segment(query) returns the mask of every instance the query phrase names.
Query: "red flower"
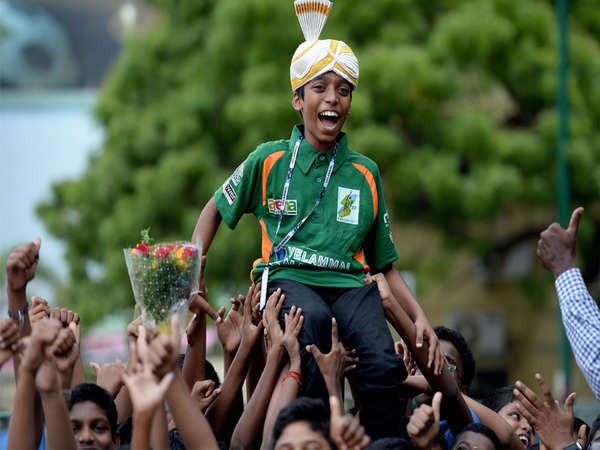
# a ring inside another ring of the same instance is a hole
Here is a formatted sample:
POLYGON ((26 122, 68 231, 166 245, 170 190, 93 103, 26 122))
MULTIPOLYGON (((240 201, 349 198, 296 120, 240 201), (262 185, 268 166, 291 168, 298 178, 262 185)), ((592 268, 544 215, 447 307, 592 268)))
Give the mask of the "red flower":
POLYGON ((142 242, 138 244, 137 243, 136 250, 145 256, 148 256, 149 254, 149 244, 146 242, 142 242))
POLYGON ((158 258, 164 258, 168 256, 170 251, 168 247, 169 246, 161 246, 163 245, 156 247, 154 250, 154 256, 158 258))
POLYGON ((195 257, 197 250, 195 247, 185 247, 182 254, 183 258, 187 260, 191 257, 195 257))

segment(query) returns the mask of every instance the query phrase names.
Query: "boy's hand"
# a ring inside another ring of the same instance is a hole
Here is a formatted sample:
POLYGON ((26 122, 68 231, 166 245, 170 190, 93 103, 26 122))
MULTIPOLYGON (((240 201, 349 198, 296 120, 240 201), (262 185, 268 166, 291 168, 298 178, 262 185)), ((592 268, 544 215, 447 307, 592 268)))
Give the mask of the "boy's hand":
POLYGON ((226 308, 222 307, 217 313, 218 317, 216 323, 217 335, 225 352, 231 354, 235 354, 239 346, 241 339, 241 332, 243 321, 243 316, 240 314, 239 309, 244 297, 240 295, 237 299, 230 298, 232 306, 226 317, 225 314, 226 308))
POLYGON ((337 323, 334 317, 332 319, 331 341, 332 343, 330 352, 326 354, 321 353, 315 344, 306 346, 306 351, 312 354, 316 361, 331 394, 333 388, 333 393, 339 390, 333 386, 339 386, 346 367, 348 354, 343 344, 339 341, 338 336, 337 323))
POLYGON ((252 306, 252 299, 256 290, 260 291, 260 287, 257 288, 258 285, 250 285, 245 301, 243 302, 244 308, 244 313, 242 323, 242 329, 240 346, 244 346, 247 348, 253 348, 261 334, 263 327, 262 321, 259 320, 256 326, 253 321, 252 306))
POLYGON ((415 374, 417 369, 416 364, 414 358, 412 354, 406 345, 406 343, 401 339, 394 344, 396 353, 402 357, 407 370, 408 375, 411 376, 415 374))
POLYGON ((272 349, 283 346, 283 333, 279 321, 279 315, 286 297, 282 292, 280 288, 279 288, 271 294, 267 300, 263 313, 262 321, 272 349))
POLYGON ((301 359, 299 351, 299 344, 298 337, 303 325, 304 318, 303 317, 301 308, 297 308, 294 304, 290 310, 289 314, 284 314, 285 325, 285 329, 283 337, 283 344, 289 356, 291 367, 299 367, 301 364, 301 359))
POLYGON ((114 362, 105 363, 101 365, 95 362, 90 362, 90 365, 96 375, 96 384, 102 387, 108 391, 114 399, 122 388, 123 384, 122 376, 125 372, 125 368, 120 359, 117 358, 114 362))
POLYGON ((439 432, 440 426, 440 411, 442 396, 442 392, 436 392, 433 397, 431 406, 423 404, 414 411, 407 426, 407 433, 417 449, 421 450, 430 449, 433 440, 439 432))
POLYGON ((376 283, 381 297, 384 308, 388 307, 390 302, 396 301, 392 293, 388 283, 385 277, 382 273, 378 273, 370 276, 370 274, 365 277, 363 281, 366 284, 376 283))
MULTIPOLYGON (((153 370, 154 364, 150 359, 152 352, 146 341, 146 335, 145 328, 140 326, 139 331, 139 335, 136 342, 130 342, 129 349, 130 359, 135 362, 129 363, 127 373, 122 374, 123 382, 127 386, 135 414, 148 418, 152 417, 157 407, 163 400, 173 378, 173 373, 170 372, 157 379, 153 370)), ((177 333, 180 327, 176 322, 177 333)))
POLYGON ((80 342, 80 327, 73 322, 70 322, 67 328, 63 328, 59 333, 55 342, 52 347, 52 351, 57 369, 63 381, 63 386, 66 388, 70 386, 74 366, 79 356, 80 342))
POLYGON ((36 372, 44 360, 45 356, 46 348, 52 345, 61 329, 61 323, 53 319, 45 319, 40 321, 33 327, 31 336, 26 346, 20 367, 31 372, 32 374, 36 372))
POLYGON ((560 450, 576 442, 577 438, 574 432, 573 425, 573 406, 576 394, 572 393, 566 398, 564 410, 561 408, 559 402, 553 398, 552 394, 543 378, 540 374, 536 374, 536 379, 541 388, 545 401, 541 401, 534 392, 523 383, 519 381, 516 382, 516 388, 513 392, 519 403, 517 404, 524 417, 534 428, 541 442, 550 450, 560 450))
MULTIPOLYGON (((145 351, 145 365, 150 364, 155 374, 161 379, 167 373, 177 369, 176 362, 179 355, 181 337, 179 327, 179 319, 176 315, 171 318, 171 334, 169 335, 163 333, 159 333, 144 346, 139 349, 139 337, 138 340, 138 352, 145 351)), ((145 339, 148 330, 140 326, 140 338, 143 330, 145 339)))
POLYGON ((71 322, 73 322, 78 326, 80 322, 80 315, 66 308, 55 307, 52 314, 52 318, 56 319, 61 323, 63 327, 68 327, 71 322))
POLYGON ((41 241, 39 237, 33 241, 14 248, 9 255, 7 260, 6 267, 8 287, 8 291, 19 292, 24 290, 28 282, 34 278, 39 258, 39 252, 41 245, 41 241))
POLYGON ((7 350, 11 352, 16 352, 19 340, 19 329, 17 325, 14 320, 10 319, 4 319, 0 321, 0 349, 7 350))
POLYGON ((329 396, 330 410, 330 436, 340 450, 360 450, 366 447, 370 444, 371 440, 359 422, 358 417, 350 415, 342 415, 342 410, 339 399, 335 396, 329 396))
POLYGON ((40 297, 36 296, 32 296, 31 301, 32 301, 32 305, 28 313, 30 322, 32 326, 37 322, 43 319, 46 319, 50 317, 50 307, 47 301, 40 297))
POLYGON ((537 254, 543 266, 557 277, 564 272, 572 268, 576 267, 577 238, 579 223, 584 210, 581 206, 573 211, 568 227, 565 231, 558 223, 551 224, 546 230, 541 233, 541 237, 537 245, 537 254))
POLYGON ((196 400, 201 410, 205 411, 212 403, 221 392, 221 388, 215 388, 215 384, 213 380, 204 380, 200 381, 196 381, 193 387, 191 394, 192 398, 196 400))

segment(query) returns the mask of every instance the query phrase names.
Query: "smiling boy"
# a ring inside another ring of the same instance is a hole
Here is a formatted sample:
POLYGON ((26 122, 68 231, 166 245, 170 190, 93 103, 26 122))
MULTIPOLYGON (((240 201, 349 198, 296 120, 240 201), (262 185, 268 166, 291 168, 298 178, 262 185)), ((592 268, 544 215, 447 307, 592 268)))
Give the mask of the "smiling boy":
POLYGON ((431 363, 439 366, 442 358, 435 335, 424 313, 392 264, 399 257, 394 246, 378 167, 372 160, 348 148, 348 140, 342 129, 351 109, 352 93, 358 84, 359 71, 358 60, 348 45, 339 40, 318 40, 321 28, 306 26, 307 18, 329 13, 331 3, 326 0, 296 0, 295 5, 306 39, 297 49, 292 60, 290 71, 293 94, 292 107, 301 114, 304 123, 294 127, 289 139, 264 143, 251 153, 208 202, 199 218, 194 234, 207 251, 222 219, 232 230, 244 213, 253 213, 258 219, 262 232, 262 255, 253 265, 252 278, 254 282, 263 281, 264 297, 280 287, 286 295, 281 317, 294 305, 302 308, 305 321, 300 337, 302 364, 302 395, 327 398, 325 385, 315 361, 305 350, 306 345, 314 344, 324 353, 331 347, 330 318, 336 317, 341 340, 347 347, 356 349, 361 363, 347 375, 361 401, 361 419, 369 435, 374 438, 396 434, 398 412, 400 408, 398 388, 407 375, 402 360, 394 351, 394 345, 386 323, 379 293, 375 285, 364 285, 363 280, 368 272, 383 271, 396 297, 414 321, 418 331, 418 338, 429 341, 431 363))

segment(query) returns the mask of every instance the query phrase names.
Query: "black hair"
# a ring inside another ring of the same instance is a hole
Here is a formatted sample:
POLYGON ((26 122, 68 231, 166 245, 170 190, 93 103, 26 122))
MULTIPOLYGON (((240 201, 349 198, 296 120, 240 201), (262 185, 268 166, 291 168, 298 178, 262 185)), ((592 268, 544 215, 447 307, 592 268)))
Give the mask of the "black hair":
POLYGON ((485 425, 481 423, 471 423, 462 429, 460 433, 456 436, 456 440, 453 449, 454 449, 459 441, 460 436, 469 431, 475 433, 481 434, 491 440, 496 450, 501 450, 502 446, 496 434, 492 429, 485 425))
POLYGON ((77 385, 71 389, 68 401, 68 408, 70 412, 74 405, 87 401, 95 403, 101 409, 105 412, 111 431, 111 437, 114 438, 117 428, 117 410, 114 402, 108 391, 101 387, 93 383, 84 383, 77 385))
POLYGON ((469 345, 460 332, 443 326, 436 326, 434 330, 439 340, 445 340, 450 342, 457 350, 460 355, 462 364, 462 382, 463 386, 469 387, 475 375, 475 370, 476 370, 474 357, 469 345))
POLYGON ((305 85, 301 86, 294 91, 303 101, 304 99, 304 86, 305 85))
POLYGON ((411 450, 415 448, 413 443, 405 439, 398 437, 388 437, 386 438, 381 438, 374 441, 368 446, 368 450, 411 450))
POLYGON ((588 435, 588 439, 586 447, 588 450, 591 446, 591 443, 593 439, 595 434, 600 430, 600 413, 596 418, 592 424, 591 428, 589 431, 588 435))
POLYGON ((495 412, 497 412, 501 409, 506 405, 516 400, 516 398, 513 393, 515 386, 513 385, 502 387, 497 389, 485 398, 482 402, 482 404, 495 412))
POLYGON ((273 435, 273 448, 286 427, 292 423, 302 421, 307 421, 310 425, 311 429, 321 434, 329 442, 331 447, 335 449, 335 445, 332 441, 329 434, 329 409, 322 400, 305 397, 300 397, 292 402, 282 409, 278 416, 274 426, 273 435))

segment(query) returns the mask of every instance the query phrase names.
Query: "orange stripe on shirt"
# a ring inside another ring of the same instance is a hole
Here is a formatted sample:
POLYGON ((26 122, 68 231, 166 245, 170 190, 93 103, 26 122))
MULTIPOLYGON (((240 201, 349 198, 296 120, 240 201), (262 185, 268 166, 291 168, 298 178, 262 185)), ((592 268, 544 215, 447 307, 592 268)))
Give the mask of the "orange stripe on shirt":
POLYGON ((262 204, 265 205, 266 203, 266 195, 267 183, 269 174, 275 163, 285 152, 284 150, 275 152, 266 157, 263 163, 262 178, 262 195, 263 200, 262 204))
POLYGON ((264 262, 267 263, 269 259, 270 252, 273 244, 268 236, 265 224, 262 218, 259 221, 262 233, 262 240, 261 249, 262 257, 255 260, 253 264, 252 269, 250 273, 250 277, 253 283, 255 282, 252 275, 252 270, 255 269, 260 262, 264 262))
POLYGON ((367 274, 370 270, 370 268, 366 263, 364 252, 362 248, 359 248, 358 250, 353 257, 356 260, 363 266, 363 272, 367 274))
POLYGON ((377 187, 373 176, 371 172, 364 166, 360 164, 356 163, 352 163, 358 171, 362 173, 366 180, 368 184, 371 191, 373 201, 373 205, 374 213, 373 220, 377 219, 378 211, 378 198, 377 187))

